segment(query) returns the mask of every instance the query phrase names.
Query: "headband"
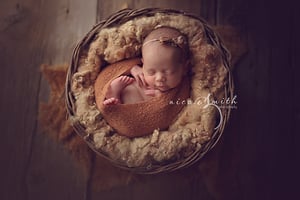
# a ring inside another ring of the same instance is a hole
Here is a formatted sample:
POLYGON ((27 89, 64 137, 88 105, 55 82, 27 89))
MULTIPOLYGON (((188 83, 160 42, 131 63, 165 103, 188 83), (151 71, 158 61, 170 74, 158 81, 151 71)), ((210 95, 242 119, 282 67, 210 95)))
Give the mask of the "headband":
POLYGON ((143 45, 144 46, 152 42, 160 42, 160 43, 168 46, 177 47, 183 49, 185 49, 185 47, 187 43, 187 41, 185 37, 181 35, 175 38, 163 37, 159 37, 157 40, 157 38, 146 41, 143 45))

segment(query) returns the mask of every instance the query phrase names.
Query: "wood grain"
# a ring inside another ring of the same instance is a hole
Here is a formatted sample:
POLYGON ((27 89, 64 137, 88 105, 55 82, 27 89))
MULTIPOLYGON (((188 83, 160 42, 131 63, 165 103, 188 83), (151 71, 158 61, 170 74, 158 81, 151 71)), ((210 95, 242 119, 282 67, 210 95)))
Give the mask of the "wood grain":
MULTIPOLYGON (((37 134, 34 140, 31 158, 27 176, 28 199, 87 199, 87 174, 84 174, 82 170, 74 165, 75 161, 71 159, 70 154, 64 149, 60 143, 55 143, 50 139, 39 133, 41 129, 37 129, 37 134)), ((43 62, 49 64, 55 64, 68 63, 71 57, 72 51, 76 44, 95 23, 97 2, 95 1, 83 2, 79 1, 49 1, 41 3, 40 8, 40 15, 39 21, 47 24, 44 31, 46 32, 43 39, 45 44, 43 51, 45 55, 43 62)), ((41 82, 41 91, 45 90, 47 86, 43 79, 41 82)), ((46 99, 40 92, 40 99, 46 99)))
POLYGON ((1 163, 0 200, 37 199, 84 199, 88 200, 99 199, 128 199, 133 200, 146 199, 199 199, 212 200, 241 199, 245 200, 262 199, 294 199, 297 189, 296 179, 297 171, 299 131, 297 126, 300 122, 299 91, 299 59, 295 56, 299 49, 298 9, 291 3, 270 2, 255 0, 249 1, 237 0, 203 0, 173 1, 169 0, 153 1, 140 0, 114 1, 95 0, 85 1, 54 0, 50 1, 36 0, 21 1, 13 0, 1 2, 0 13, 0 52, 2 83, 0 89, 1 163), (133 184, 104 191, 95 191, 88 182, 89 176, 79 169, 69 153, 59 144, 41 133, 37 123, 38 101, 47 101, 48 86, 41 77, 39 67, 42 63, 53 64, 68 63, 74 46, 96 22, 105 18, 112 13, 124 7, 136 8, 149 7, 167 7, 191 12, 203 17, 214 25, 231 25, 238 29, 247 39, 248 53, 238 64, 233 72, 238 100, 238 108, 233 110, 232 117, 220 142, 202 161, 191 167, 174 173, 142 177, 138 184, 133 184))
POLYGON ((3 68, 2 74, 3 86, 1 86, 1 128, 2 132, 1 155, 1 199, 21 199, 26 193, 25 183, 26 181, 26 174, 28 166, 28 160, 30 156, 32 147, 32 142, 36 129, 36 117, 38 101, 37 95, 39 90, 39 84, 40 78, 37 67, 42 60, 41 53, 35 50, 42 44, 32 43, 33 40, 42 40, 42 34, 32 30, 38 26, 33 21, 36 10, 26 5, 22 5, 15 1, 10 1, 1 6, 1 35, 0 39, 1 49, 1 60, 3 68))
POLYGON ((40 133, 37 123, 37 115, 39 98, 46 100, 47 94, 47 87, 41 79, 39 68, 42 63, 55 64, 68 62, 75 44, 92 26, 96 20, 96 1, 91 1, 87 4, 80 1, 33 1, 20 2, 16 1, 7 1, 1 3, 0 30, 1 58, 3 69, 2 74, 4 83, 1 89, 1 128, 2 132, 1 159, 1 199, 85 199, 86 193, 86 179, 80 170, 76 168, 69 155, 62 147, 40 133))
POLYGON ((184 1, 176 0, 155 0, 151 1, 141 0, 118 0, 112 1, 98 0, 99 4, 98 2, 97 21, 98 21, 102 20, 106 18, 110 15, 116 12, 121 9, 125 8, 138 9, 150 7, 169 8, 180 10, 198 15, 201 7, 201 1, 197 0, 188 0, 184 1))

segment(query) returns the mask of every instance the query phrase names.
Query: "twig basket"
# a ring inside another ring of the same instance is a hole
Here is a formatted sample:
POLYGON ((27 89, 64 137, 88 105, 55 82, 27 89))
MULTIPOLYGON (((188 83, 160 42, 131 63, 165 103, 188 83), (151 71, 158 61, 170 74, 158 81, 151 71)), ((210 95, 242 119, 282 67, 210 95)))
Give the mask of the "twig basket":
MULTIPOLYGON (((159 13, 177 15, 182 15, 199 21, 202 25, 204 32, 209 43, 219 50, 223 64, 226 69, 227 73, 226 81, 223 88, 224 99, 233 98, 233 82, 229 66, 230 54, 223 45, 219 37, 207 23, 202 19, 196 16, 180 11, 170 9, 150 8, 134 10, 128 9, 122 10, 112 15, 107 19, 102 21, 93 27, 81 41, 77 45, 74 50, 70 66, 68 70, 65 88, 66 105, 68 114, 71 119, 76 118, 76 107, 75 102, 76 100, 72 91, 72 77, 78 70, 81 55, 89 46, 99 32, 103 29, 121 25, 130 20, 142 17, 149 17, 159 13)), ((156 163, 150 166, 130 167, 119 161, 112 159, 107 153, 96 148, 93 140, 86 131, 87 127, 78 120, 72 121, 72 125, 75 130, 97 154, 111 161, 115 165, 121 168, 129 170, 133 172, 147 174, 153 174, 163 172, 169 172, 184 167, 188 166, 196 162, 204 156, 208 151, 214 147, 220 138, 223 132, 230 115, 230 108, 222 108, 222 114, 221 118, 223 119, 220 125, 212 134, 209 140, 202 145, 201 148, 194 152, 186 158, 177 160, 170 162, 166 162, 159 164, 156 163)))

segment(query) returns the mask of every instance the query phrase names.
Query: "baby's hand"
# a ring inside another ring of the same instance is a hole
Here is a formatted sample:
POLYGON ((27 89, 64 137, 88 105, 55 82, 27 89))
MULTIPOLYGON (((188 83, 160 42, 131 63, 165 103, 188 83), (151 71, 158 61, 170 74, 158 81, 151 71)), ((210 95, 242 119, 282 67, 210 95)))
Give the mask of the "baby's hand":
POLYGON ((155 97, 159 96, 163 93, 161 91, 154 89, 148 89, 144 90, 145 95, 155 97))
POLYGON ((130 72, 137 82, 140 87, 146 87, 147 85, 147 84, 144 77, 143 71, 141 67, 137 65, 136 65, 132 67, 130 72))

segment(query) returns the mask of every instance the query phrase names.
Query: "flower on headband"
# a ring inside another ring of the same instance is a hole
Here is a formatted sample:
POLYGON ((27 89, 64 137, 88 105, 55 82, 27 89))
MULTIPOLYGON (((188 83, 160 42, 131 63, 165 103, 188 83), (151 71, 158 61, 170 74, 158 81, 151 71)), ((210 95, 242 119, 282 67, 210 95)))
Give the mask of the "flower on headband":
POLYGON ((179 36, 175 38, 170 38, 166 39, 160 38, 159 41, 163 44, 164 44, 176 47, 183 48, 184 45, 186 45, 186 41, 184 37, 183 36, 179 36))

